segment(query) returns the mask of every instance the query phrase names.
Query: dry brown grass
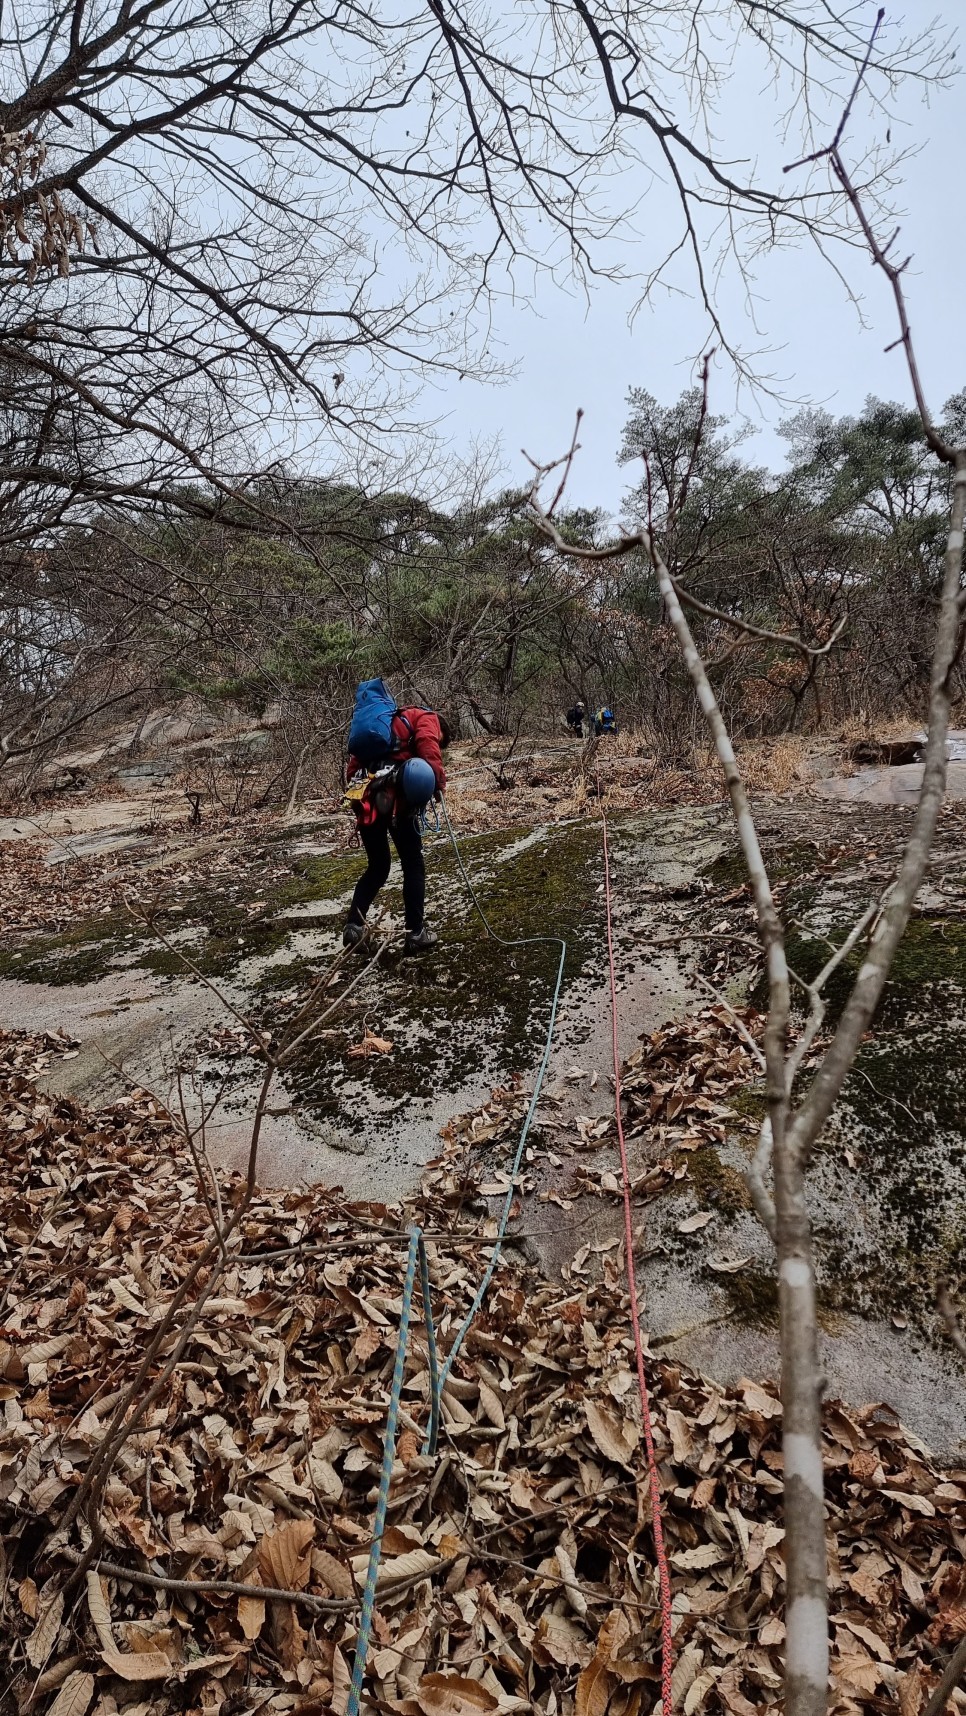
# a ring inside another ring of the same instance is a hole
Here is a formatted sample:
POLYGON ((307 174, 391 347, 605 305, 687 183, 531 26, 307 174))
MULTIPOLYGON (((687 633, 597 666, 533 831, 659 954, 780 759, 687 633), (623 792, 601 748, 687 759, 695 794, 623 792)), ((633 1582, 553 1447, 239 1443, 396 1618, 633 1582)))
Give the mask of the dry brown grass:
POLYGON ((846 718, 836 731, 833 739, 848 747, 863 741, 896 741, 920 734, 925 738, 925 730, 920 723, 906 715, 889 718, 876 718, 859 715, 846 718))
POLYGON ((783 794, 805 785, 809 778, 808 758, 818 749, 825 750, 829 749, 828 741, 786 735, 739 743, 736 747, 739 763, 747 785, 754 792, 783 794))
MULTIPOLYGON (((556 733, 530 737, 517 762, 512 790, 500 793, 492 775, 482 765, 484 758, 492 762, 506 751, 506 741, 478 740, 455 748, 449 806, 465 828, 480 830, 530 820, 550 821, 593 814, 597 804, 597 775, 605 805, 612 810, 719 802, 725 798, 725 787, 716 753, 700 732, 691 767, 671 767, 646 727, 629 725, 612 738, 603 738, 591 754, 577 741, 561 744, 556 733)), ((813 758, 833 758, 835 773, 850 774, 855 766, 850 759, 851 748, 862 739, 893 740, 909 736, 915 725, 899 717, 879 722, 856 719, 819 734, 775 736, 737 741, 735 748, 744 779, 754 795, 808 794, 819 772, 811 766, 813 758)))

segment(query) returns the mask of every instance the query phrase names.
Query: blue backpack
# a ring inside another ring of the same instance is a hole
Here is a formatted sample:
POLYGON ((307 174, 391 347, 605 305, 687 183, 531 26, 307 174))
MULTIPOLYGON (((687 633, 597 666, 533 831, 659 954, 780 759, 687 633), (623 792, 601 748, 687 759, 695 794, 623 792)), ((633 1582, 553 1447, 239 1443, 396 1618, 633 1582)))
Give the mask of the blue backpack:
MULTIPOLYGON (((361 682, 357 688, 348 738, 348 752, 365 766, 382 762, 391 756, 398 743, 393 727, 394 717, 402 714, 381 677, 361 682)), ((412 729, 407 720, 406 724, 412 734, 412 729)))

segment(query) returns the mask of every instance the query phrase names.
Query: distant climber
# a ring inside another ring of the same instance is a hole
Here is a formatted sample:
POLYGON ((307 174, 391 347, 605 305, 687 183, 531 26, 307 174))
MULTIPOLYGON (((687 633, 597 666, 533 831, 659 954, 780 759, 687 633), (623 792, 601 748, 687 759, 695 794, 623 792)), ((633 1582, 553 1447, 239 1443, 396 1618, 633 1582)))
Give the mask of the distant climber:
POLYGON ((567 728, 579 738, 584 738, 584 729, 583 725, 587 714, 585 704, 580 699, 566 713, 567 728))
POLYGON ((612 711, 609 707, 603 707, 597 710, 593 718, 593 729, 596 736, 608 735, 616 736, 618 731, 616 718, 612 711))
POLYGON ((367 913, 391 871, 390 835, 402 865, 406 935, 404 951, 413 955, 431 950, 439 938, 425 923, 425 866, 419 817, 429 801, 446 791, 446 774, 441 752, 450 741, 449 725, 437 712, 422 706, 399 708, 380 679, 360 683, 349 733, 346 800, 355 813, 360 839, 369 863, 357 882, 343 936, 343 946, 352 947, 363 941, 367 913))

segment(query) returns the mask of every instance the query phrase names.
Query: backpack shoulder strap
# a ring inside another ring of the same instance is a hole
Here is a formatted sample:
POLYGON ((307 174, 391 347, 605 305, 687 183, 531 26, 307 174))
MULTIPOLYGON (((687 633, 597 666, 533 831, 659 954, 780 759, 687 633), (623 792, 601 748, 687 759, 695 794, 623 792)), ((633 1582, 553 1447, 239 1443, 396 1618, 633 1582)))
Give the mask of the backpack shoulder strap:
POLYGON ((412 724, 401 708, 397 706, 394 712, 393 721, 398 718, 403 722, 408 730, 409 736, 411 740, 415 738, 415 732, 412 724))

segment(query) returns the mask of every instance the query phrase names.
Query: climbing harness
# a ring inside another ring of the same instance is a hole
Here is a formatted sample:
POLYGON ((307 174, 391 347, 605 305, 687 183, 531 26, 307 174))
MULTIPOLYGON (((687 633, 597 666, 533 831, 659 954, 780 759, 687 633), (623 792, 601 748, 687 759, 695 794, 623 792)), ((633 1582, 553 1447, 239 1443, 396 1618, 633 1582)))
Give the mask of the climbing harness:
POLYGON ((598 775, 597 784, 603 847, 606 925, 612 1024, 612 1044, 616 1126, 621 1160, 621 1184, 624 1212, 626 1271, 648 1472, 652 1533, 658 1570, 661 1625, 661 1675, 663 1716, 670 1716, 672 1701, 673 1640, 670 1577, 663 1531, 660 1485, 645 1367, 634 1259, 634 1241, 628 1156, 623 1126, 618 1027, 618 1011, 612 919, 610 859, 607 822, 602 800, 598 775))
POLYGON ((348 782, 341 802, 342 807, 354 815, 358 827, 371 825, 382 815, 390 815, 395 803, 399 764, 389 763, 374 769, 359 770, 348 782))

